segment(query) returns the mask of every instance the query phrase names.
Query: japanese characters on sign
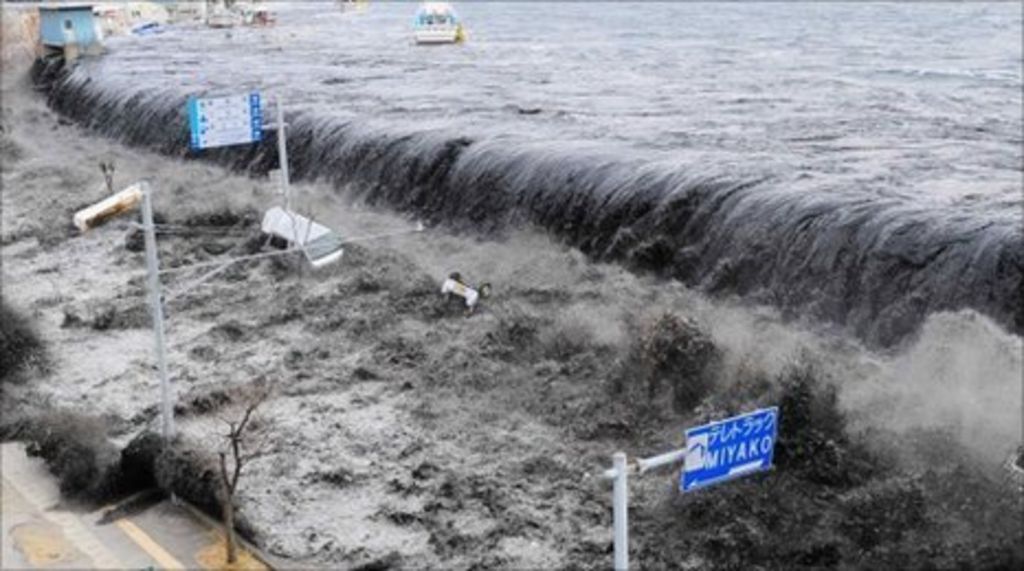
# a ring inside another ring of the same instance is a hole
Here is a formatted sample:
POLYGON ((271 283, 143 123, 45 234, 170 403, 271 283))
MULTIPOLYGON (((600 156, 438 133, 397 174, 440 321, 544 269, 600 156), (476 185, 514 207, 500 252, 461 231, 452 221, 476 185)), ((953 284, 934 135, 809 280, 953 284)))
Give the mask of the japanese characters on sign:
POLYGON ((777 437, 778 407, 771 407, 686 430, 686 450, 685 463, 680 482, 680 491, 686 492, 742 476, 771 469, 775 442, 777 437))
POLYGON ((208 148, 252 143, 262 140, 263 125, 261 97, 258 91, 253 93, 225 97, 209 98, 190 97, 187 104, 190 132, 190 146, 194 151, 208 148))

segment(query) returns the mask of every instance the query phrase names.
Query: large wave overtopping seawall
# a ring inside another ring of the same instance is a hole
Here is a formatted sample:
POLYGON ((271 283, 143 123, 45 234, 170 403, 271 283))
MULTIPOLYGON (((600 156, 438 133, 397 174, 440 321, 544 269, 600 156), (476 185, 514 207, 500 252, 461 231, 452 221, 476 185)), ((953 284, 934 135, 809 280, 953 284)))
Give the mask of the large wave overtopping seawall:
MULTIPOLYGON (((787 189, 783 179, 717 172, 713 169, 573 146, 461 135, 440 130, 405 130, 304 112, 289 115, 288 146, 294 180, 324 180, 361 198, 459 229, 490 232, 512 224, 531 223, 547 229, 596 259, 621 261, 632 267, 679 280, 715 294, 733 294, 834 323, 872 344, 892 345, 917 330, 930 313, 967 308, 976 309, 1019 336, 1024 329, 1021 289, 1024 275, 1024 243, 1019 212, 958 213, 920 206, 902 200, 824 192, 811 194, 787 189)), ((39 62, 32 75, 54 109, 107 136, 174 155, 189 156, 184 97, 181 93, 105 88, 102 77, 90 77, 83 69, 39 62)), ((276 147, 271 139, 250 148, 204 151, 204 158, 257 174, 277 167, 276 147)))

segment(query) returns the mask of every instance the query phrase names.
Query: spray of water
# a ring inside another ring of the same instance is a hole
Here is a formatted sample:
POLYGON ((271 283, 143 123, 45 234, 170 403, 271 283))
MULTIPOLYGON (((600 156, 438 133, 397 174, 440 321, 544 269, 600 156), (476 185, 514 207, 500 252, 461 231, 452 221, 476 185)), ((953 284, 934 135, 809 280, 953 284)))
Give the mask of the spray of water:
POLYGON ((1024 345, 1021 338, 1002 331, 992 322, 973 311, 935 314, 926 321, 917 339, 903 351, 878 363, 874 374, 859 382, 844 386, 845 405, 859 414, 865 422, 902 432, 918 429, 940 429, 949 431, 961 442, 981 457, 994 463, 1004 460, 1024 438, 1022 423, 1022 406, 1024 402, 1024 345))

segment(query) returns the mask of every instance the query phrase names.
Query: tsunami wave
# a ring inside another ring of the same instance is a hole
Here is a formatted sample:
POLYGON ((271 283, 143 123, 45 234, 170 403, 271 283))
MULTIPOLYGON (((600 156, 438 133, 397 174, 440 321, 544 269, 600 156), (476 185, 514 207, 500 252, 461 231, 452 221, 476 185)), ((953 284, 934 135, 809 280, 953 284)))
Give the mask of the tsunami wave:
MULTIPOLYGON (((362 120, 323 117, 307 111, 287 116, 291 179, 324 182, 370 204, 383 205, 459 231, 488 233, 528 223, 543 228, 597 260, 617 261, 633 269, 672 278, 714 295, 734 295, 780 308, 788 316, 827 321, 875 346, 893 346, 916 332, 931 313, 975 309, 1018 336, 1024 331, 1021 289, 1024 275, 1024 239, 1019 212, 979 213, 941 210, 903 200, 836 193, 797 193, 776 177, 720 172, 681 163, 569 146, 472 136, 436 130, 381 128, 362 120)), ((36 62, 31 79, 55 111, 113 139, 175 156, 204 159, 259 176, 278 166, 274 138, 248 148, 214 149, 197 155, 189 150, 184 95, 167 91, 134 91, 104 87, 103 79, 57 61, 36 62)))

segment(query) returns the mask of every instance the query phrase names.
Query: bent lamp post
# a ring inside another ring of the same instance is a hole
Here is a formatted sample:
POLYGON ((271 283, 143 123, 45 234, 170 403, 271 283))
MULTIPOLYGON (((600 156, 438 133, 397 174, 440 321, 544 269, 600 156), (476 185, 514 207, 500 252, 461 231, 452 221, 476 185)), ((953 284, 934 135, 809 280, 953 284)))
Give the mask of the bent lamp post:
POLYGON ((76 213, 73 218, 74 225, 84 232, 95 227, 104 221, 131 211, 141 203, 142 219, 144 235, 148 292, 153 325, 156 356, 160 382, 161 404, 161 433, 166 441, 174 437, 173 401, 167 366, 163 309, 158 256, 152 208, 151 187, 148 181, 140 181, 122 191, 76 213))

